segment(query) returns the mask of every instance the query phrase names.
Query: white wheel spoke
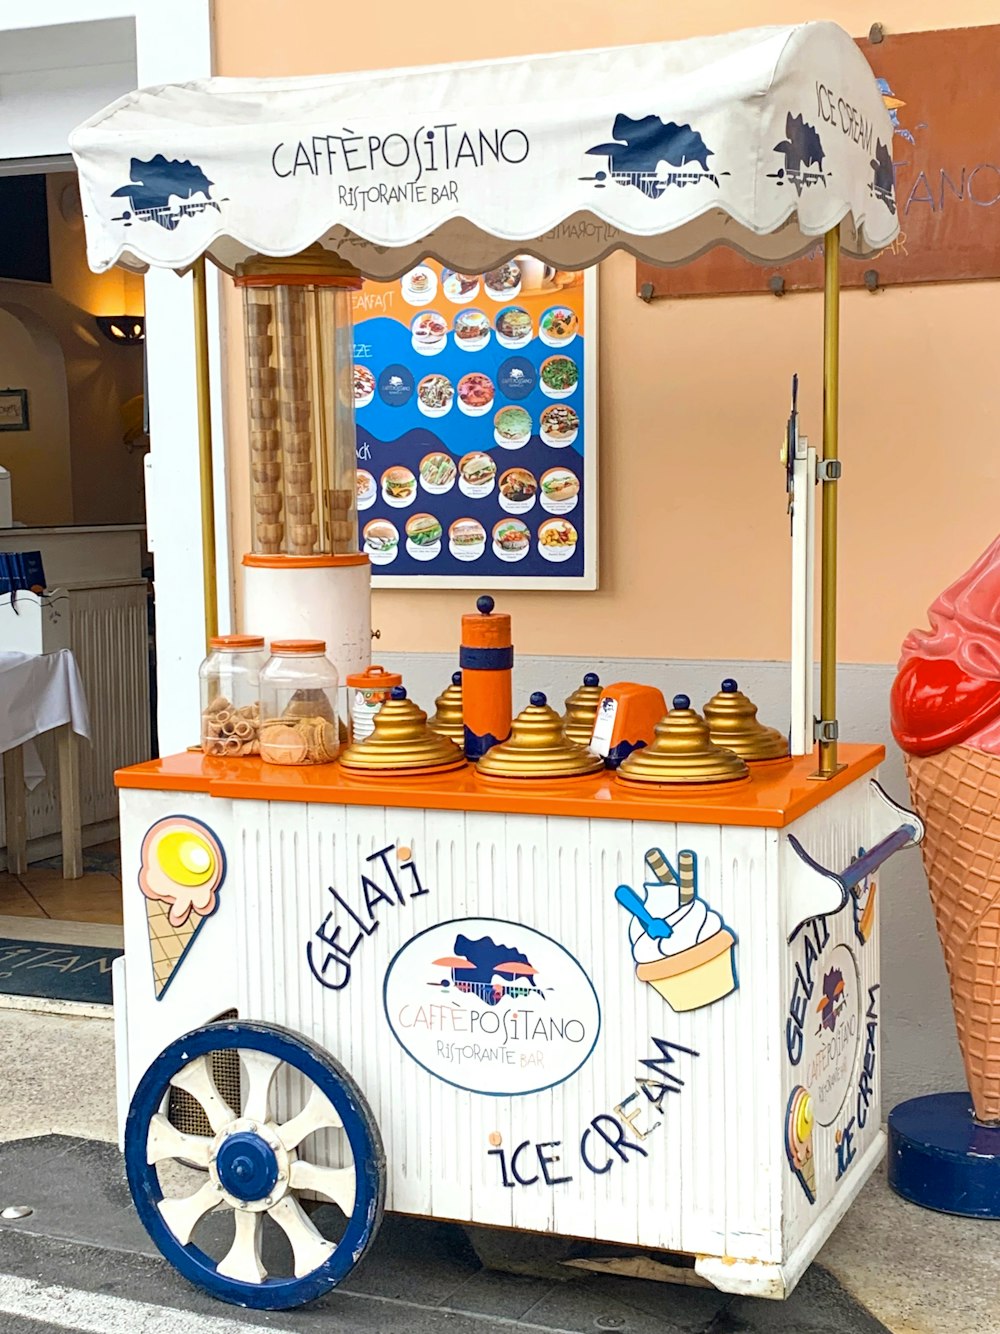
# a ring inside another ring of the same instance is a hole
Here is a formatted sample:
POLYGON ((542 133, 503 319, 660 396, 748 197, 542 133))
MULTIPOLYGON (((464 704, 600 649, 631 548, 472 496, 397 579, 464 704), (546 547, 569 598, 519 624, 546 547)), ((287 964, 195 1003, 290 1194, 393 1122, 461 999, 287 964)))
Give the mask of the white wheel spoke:
POLYGON ((211 1142, 207 1137, 187 1134, 177 1129, 164 1114, 157 1113, 150 1120, 147 1143, 147 1162, 151 1165, 170 1159, 176 1159, 191 1163, 197 1167, 207 1169, 211 1142))
POLYGON ((286 1195, 275 1205, 268 1210, 269 1215, 284 1231, 291 1245, 294 1258, 294 1272, 297 1277, 303 1277, 320 1267, 335 1250, 334 1244, 324 1239, 292 1196, 286 1195))
POLYGON ((170 1084, 186 1092, 198 1102, 204 1111, 213 1131, 217 1134, 235 1118, 236 1114, 219 1094, 211 1071, 209 1057, 202 1055, 171 1077, 170 1084))
POLYGON ((321 1167, 302 1160, 297 1160, 291 1165, 289 1183, 291 1189, 310 1191, 336 1204, 349 1218, 354 1209, 356 1189, 356 1172, 354 1167, 342 1168, 321 1167))
POLYGON ((254 1049, 239 1049, 239 1057, 246 1072, 249 1086, 245 1101, 243 1115, 259 1122, 268 1120, 271 1087, 275 1073, 281 1063, 280 1059, 254 1049))
POLYGON ((187 1197, 161 1200, 158 1205, 160 1213, 169 1228, 182 1245, 187 1245, 199 1220, 221 1201, 220 1196, 211 1182, 205 1182, 198 1191, 187 1197))
POLYGON ((236 1210, 234 1214, 235 1226, 235 1235, 232 1247, 217 1267, 217 1272, 224 1277, 248 1283, 261 1283, 267 1278, 267 1271, 262 1262, 260 1252, 260 1231, 261 1214, 236 1210))
POLYGON ((278 1133, 284 1147, 288 1150, 294 1149, 310 1134, 322 1129, 342 1127, 342 1121, 332 1104, 319 1088, 314 1086, 305 1107, 293 1118, 278 1128, 278 1133))

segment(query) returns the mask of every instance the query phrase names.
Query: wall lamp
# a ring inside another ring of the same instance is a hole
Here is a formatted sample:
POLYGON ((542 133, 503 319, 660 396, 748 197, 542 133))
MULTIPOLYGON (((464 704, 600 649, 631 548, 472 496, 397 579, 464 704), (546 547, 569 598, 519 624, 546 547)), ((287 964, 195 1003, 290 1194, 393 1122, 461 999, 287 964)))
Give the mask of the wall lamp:
POLYGON ((99 329, 110 342, 122 346, 128 346, 143 343, 145 335, 145 321, 143 316, 120 315, 122 316, 99 316, 95 317, 99 329))

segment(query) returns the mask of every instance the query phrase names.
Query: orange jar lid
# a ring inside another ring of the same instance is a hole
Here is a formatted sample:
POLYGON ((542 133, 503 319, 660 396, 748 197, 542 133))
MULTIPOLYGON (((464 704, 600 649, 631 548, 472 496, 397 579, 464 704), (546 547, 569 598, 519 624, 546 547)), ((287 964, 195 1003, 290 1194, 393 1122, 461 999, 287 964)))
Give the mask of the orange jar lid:
POLYGON ((209 638, 209 647, 213 649, 228 649, 232 650, 245 649, 263 648, 265 643, 263 636, 259 636, 243 634, 232 634, 230 635, 216 636, 209 638))
POLYGON ((271 641, 271 653, 276 655, 315 654, 326 654, 326 642, 319 640, 295 639, 271 641))
POLYGON ((346 683, 348 687, 359 689, 389 689, 393 687, 402 685, 402 676, 397 673, 391 672, 378 665, 373 664, 366 671, 349 674, 346 678, 346 683))

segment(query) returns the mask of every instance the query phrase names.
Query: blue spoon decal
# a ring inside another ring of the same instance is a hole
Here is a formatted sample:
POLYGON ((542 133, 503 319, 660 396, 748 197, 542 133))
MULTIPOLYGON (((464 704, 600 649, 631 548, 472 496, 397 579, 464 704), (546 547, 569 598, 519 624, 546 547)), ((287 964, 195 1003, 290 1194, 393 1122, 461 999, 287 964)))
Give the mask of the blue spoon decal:
POLYGON ((667 939, 674 933, 668 923, 662 919, 653 917, 647 910, 644 904, 632 888, 626 885, 620 885, 615 892, 615 897, 618 903, 635 917, 642 925, 648 935, 653 939, 667 939))

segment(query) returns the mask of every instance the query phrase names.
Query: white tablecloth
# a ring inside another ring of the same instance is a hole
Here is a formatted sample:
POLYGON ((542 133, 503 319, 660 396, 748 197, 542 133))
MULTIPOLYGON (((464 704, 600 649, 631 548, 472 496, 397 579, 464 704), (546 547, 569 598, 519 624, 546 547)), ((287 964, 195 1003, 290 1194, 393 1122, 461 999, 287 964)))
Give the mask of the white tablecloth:
POLYGON ((23 744, 26 787, 34 788, 45 776, 36 748, 31 744, 32 738, 69 722, 75 733, 89 739, 91 734, 88 707, 78 668, 71 650, 65 649, 51 654, 35 655, 0 651, 0 753, 23 744))

